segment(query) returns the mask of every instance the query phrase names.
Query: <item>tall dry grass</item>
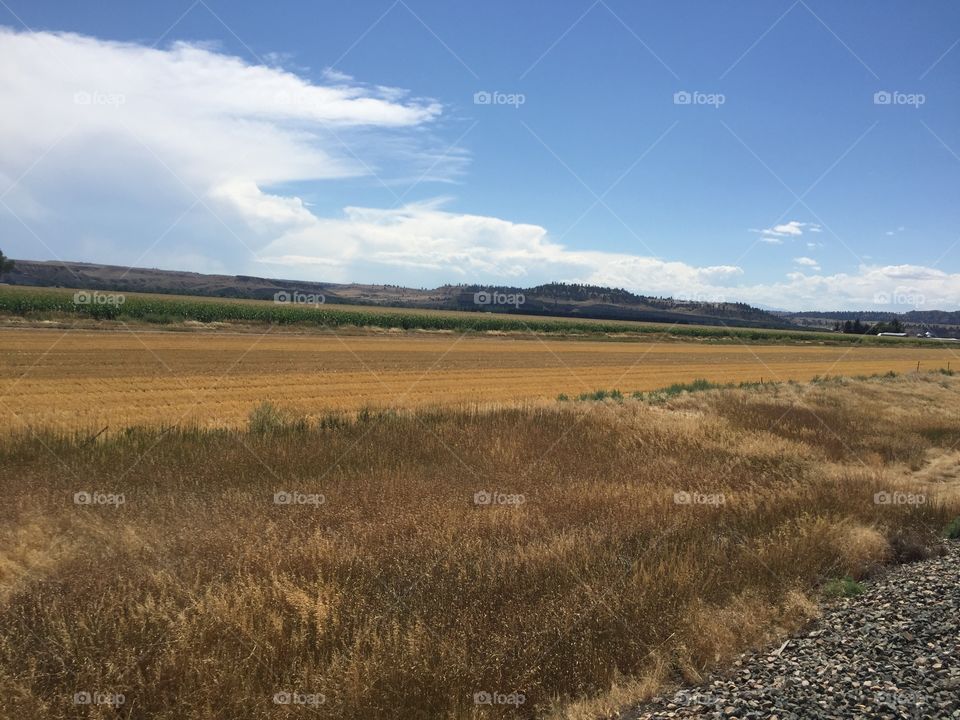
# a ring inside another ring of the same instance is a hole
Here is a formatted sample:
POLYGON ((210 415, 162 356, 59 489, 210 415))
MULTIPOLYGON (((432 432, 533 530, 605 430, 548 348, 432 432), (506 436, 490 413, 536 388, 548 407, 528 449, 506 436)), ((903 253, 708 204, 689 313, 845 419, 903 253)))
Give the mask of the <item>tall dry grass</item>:
POLYGON ((827 578, 868 573, 881 563, 921 553, 960 507, 956 494, 923 468, 960 441, 960 381, 922 374, 915 377, 683 394, 655 407, 639 401, 329 417, 320 425, 269 419, 252 432, 136 429, 93 441, 38 431, 0 440, 0 718, 447 718, 524 717, 599 712, 671 680, 693 680, 745 648, 805 622, 815 611, 813 592, 827 578), (887 491, 924 495, 924 504, 876 504, 875 495, 887 491), (76 492, 123 495, 122 505, 77 505, 76 492), (280 491, 315 495, 311 504, 275 504, 280 491), (274 696, 285 691, 307 704, 277 704, 274 696), (475 504, 480 492, 494 493, 502 503, 475 504), (75 704, 75 695, 86 692, 101 703, 75 704), (477 693, 490 693, 495 704, 477 704, 477 693))

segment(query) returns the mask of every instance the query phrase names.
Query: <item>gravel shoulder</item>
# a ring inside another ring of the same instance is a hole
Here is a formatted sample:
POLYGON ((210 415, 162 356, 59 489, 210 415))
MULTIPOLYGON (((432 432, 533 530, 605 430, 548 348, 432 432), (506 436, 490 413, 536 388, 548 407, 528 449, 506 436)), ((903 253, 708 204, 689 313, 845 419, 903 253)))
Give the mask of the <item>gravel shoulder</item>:
POLYGON ((828 603, 820 620, 803 634, 789 639, 784 647, 742 655, 725 673, 696 688, 686 688, 619 714, 620 720, 643 720, 665 718, 776 718, 780 720, 818 718, 960 718, 960 542, 949 542, 944 556, 896 567, 866 584, 864 594, 828 603))

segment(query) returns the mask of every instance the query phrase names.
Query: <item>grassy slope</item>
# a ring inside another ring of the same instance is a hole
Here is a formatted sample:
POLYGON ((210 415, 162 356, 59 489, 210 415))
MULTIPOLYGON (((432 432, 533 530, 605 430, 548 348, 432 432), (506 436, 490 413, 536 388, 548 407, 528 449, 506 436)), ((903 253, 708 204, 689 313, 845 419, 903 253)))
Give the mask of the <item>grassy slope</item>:
MULTIPOLYGON (((913 553, 960 510, 956 495, 934 501, 936 487, 908 474, 960 442, 960 379, 934 375, 674 394, 659 406, 628 398, 622 403, 559 403, 552 407, 328 417, 311 425, 261 412, 254 432, 136 431, 94 442, 46 433, 0 440, 0 484, 4 489, 4 519, 0 529, 0 717, 75 718, 74 692, 123 692, 125 718, 241 719, 287 716, 271 699, 283 690, 324 694, 322 706, 290 709, 317 718, 427 718, 532 717, 589 697, 594 712, 674 678, 692 679, 742 649, 811 616, 813 589, 829 577, 860 577, 881 562, 913 553), (124 494, 120 507, 74 505, 78 490, 124 494), (324 494, 324 504, 297 506, 273 504, 278 490, 324 494), (923 505, 877 505, 874 493, 899 491, 927 494, 923 505), (475 706, 478 692, 523 693, 521 706, 475 706), (520 504, 475 505, 475 493, 485 491, 524 496, 520 504), (677 504, 678 492, 714 497, 715 504, 677 504)), ((113 717, 101 706, 90 717, 113 717)))

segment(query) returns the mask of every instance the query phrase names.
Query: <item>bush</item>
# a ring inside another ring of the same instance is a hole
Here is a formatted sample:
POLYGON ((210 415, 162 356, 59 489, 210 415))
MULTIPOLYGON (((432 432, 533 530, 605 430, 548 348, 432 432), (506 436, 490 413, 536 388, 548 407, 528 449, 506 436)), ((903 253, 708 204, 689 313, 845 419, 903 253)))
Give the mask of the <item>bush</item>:
POLYGON ((937 553, 938 547, 936 541, 935 533, 920 528, 898 527, 890 538, 891 547, 893 551, 895 563, 905 563, 928 559, 934 557, 937 553))
POLYGON ((578 396, 578 400, 583 401, 602 401, 609 398, 622 399, 622 393, 618 390, 609 391, 601 389, 588 393, 583 393, 578 396))

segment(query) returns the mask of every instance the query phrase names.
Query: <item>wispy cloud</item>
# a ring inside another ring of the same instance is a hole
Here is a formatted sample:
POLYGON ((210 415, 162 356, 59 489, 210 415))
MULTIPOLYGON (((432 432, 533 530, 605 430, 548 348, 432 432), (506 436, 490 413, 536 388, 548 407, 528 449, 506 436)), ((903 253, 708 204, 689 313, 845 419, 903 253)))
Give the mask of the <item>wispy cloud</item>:
POLYGON ((808 257, 803 256, 801 257, 797 257, 793 259, 793 262, 798 265, 811 268, 811 269, 819 271, 821 269, 819 263, 815 259, 808 257))
POLYGON ((761 229, 751 228, 749 232, 761 234, 760 242, 776 245, 783 244, 783 238, 794 239, 804 234, 804 232, 812 232, 817 233, 822 231, 821 225, 814 223, 804 222, 792 220, 785 223, 778 224, 769 228, 761 229))

